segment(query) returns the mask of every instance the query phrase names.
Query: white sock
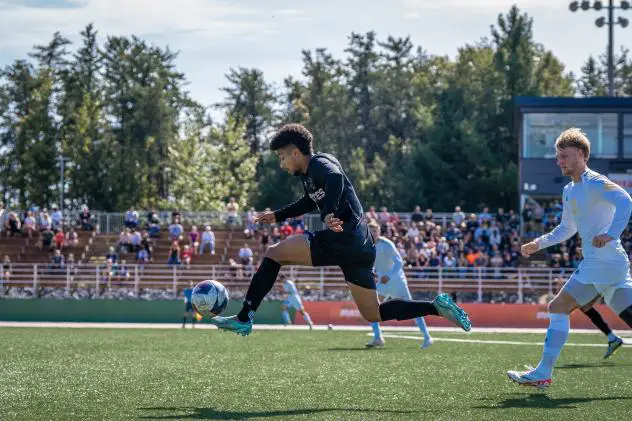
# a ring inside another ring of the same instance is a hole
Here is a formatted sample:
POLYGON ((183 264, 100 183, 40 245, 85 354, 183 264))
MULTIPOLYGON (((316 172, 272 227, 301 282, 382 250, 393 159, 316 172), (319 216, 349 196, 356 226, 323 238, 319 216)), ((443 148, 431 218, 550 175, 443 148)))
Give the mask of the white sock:
POLYGON ((424 339, 428 339, 430 336, 427 326, 423 317, 418 317, 414 319, 416 323, 424 337, 424 339))
POLYGON ((373 331, 375 340, 383 338, 382 337, 382 336, 379 323, 377 322, 376 322, 371 323, 371 324, 373 331))
POLYGON ((558 359, 562 349, 568 337, 570 326, 570 319, 568 314, 551 313, 550 316, 550 324, 547 332, 542 355, 542 358, 535 370, 537 373, 547 378, 551 377, 555 365, 558 359))
POLYGON ((312 326, 313 324, 313 323, 309 315, 305 310, 302 314, 304 319, 309 326, 312 326))
POLYGON ((283 312, 282 310, 282 316, 284 320, 285 324, 291 324, 291 320, 290 316, 288 312, 284 310, 283 312))
POLYGON ((618 339, 618 336, 616 335, 612 332, 610 332, 607 336, 608 341, 610 342, 614 341, 618 339))

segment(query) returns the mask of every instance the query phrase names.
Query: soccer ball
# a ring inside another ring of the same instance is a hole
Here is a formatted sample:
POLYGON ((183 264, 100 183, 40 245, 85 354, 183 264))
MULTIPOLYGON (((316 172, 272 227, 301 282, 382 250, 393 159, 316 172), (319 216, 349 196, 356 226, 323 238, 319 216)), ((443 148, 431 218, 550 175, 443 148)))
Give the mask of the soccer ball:
POLYGON ((191 299, 192 305, 196 312, 204 316, 212 318, 222 313, 222 312, 227 306, 229 299, 227 290, 220 282, 213 280, 206 280, 201 282, 200 282, 194 287, 191 299))

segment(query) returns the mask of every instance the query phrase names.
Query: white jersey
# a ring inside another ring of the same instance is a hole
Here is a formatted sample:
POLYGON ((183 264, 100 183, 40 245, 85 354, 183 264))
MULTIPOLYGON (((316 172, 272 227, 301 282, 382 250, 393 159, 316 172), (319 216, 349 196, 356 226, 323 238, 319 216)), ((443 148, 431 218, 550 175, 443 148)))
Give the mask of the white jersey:
POLYGON ((581 176, 581 181, 576 183, 572 181, 565 186, 563 193, 563 207, 561 223, 553 231, 538 238, 536 242, 541 249, 560 243, 570 238, 578 231, 582 241, 582 250, 584 258, 575 275, 583 282, 598 284, 612 283, 627 278, 629 270, 629 260, 620 240, 620 236, 628 224, 632 210, 632 199, 627 192, 604 176, 588 169, 581 176), (593 238, 603 233, 615 238, 600 249, 592 245, 593 238))
POLYGON ((411 299, 407 284, 407 282, 403 268, 403 262, 400 254, 393 242, 381 236, 375 245, 376 249, 376 255, 374 267, 377 275, 376 284, 378 295, 388 298, 394 298, 411 299), (385 275, 389 277, 388 283, 382 283, 381 278, 385 275))
POLYGON ((387 275, 392 280, 407 282, 405 276, 403 269, 403 262, 401 256, 393 242, 384 237, 380 237, 375 245, 376 251, 376 255, 374 267, 379 280, 382 276, 387 275))
POLYGON ((297 311, 302 309, 303 307, 301 299, 296 286, 295 286, 294 282, 290 280, 286 280, 283 285, 284 290, 289 296, 284 300, 284 304, 288 307, 296 309, 297 311))
POLYGON ((293 296, 299 296, 299 294, 296 286, 294 282, 290 280, 286 280, 283 285, 284 290, 288 295, 293 296))

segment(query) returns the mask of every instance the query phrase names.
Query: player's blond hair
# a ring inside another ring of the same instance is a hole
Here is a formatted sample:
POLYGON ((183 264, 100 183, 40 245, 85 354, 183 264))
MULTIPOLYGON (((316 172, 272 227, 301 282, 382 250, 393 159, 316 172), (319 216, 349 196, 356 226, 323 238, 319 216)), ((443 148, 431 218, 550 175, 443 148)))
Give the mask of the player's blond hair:
POLYGON ((563 149, 569 147, 573 147, 583 151, 585 160, 588 160, 590 153, 590 142, 587 136, 581 129, 577 128, 569 128, 560 134, 560 136, 556 139, 555 143, 555 147, 559 149, 563 149))

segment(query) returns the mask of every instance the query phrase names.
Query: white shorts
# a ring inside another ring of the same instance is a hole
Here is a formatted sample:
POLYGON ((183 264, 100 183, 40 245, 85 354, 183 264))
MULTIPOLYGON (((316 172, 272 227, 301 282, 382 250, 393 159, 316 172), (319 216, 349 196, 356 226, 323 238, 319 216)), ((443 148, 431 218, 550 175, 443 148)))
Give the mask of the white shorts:
POLYGON ((612 262, 589 260, 589 261, 584 260, 563 287, 562 290, 571 295, 581 307, 589 303, 599 295, 603 296, 605 302, 616 314, 620 314, 624 310, 632 304, 632 278, 629 272, 629 266, 625 266, 616 262, 612 262))
POLYGON ((400 280, 392 279, 385 284, 378 281, 376 287, 378 295, 383 297, 386 299, 393 299, 397 298, 410 300, 412 297, 408 288, 406 281, 400 280))
POLYGON ((288 307, 289 308, 293 308, 298 311, 300 311, 303 307, 300 297, 293 295, 290 296, 284 300, 284 305, 288 307))

